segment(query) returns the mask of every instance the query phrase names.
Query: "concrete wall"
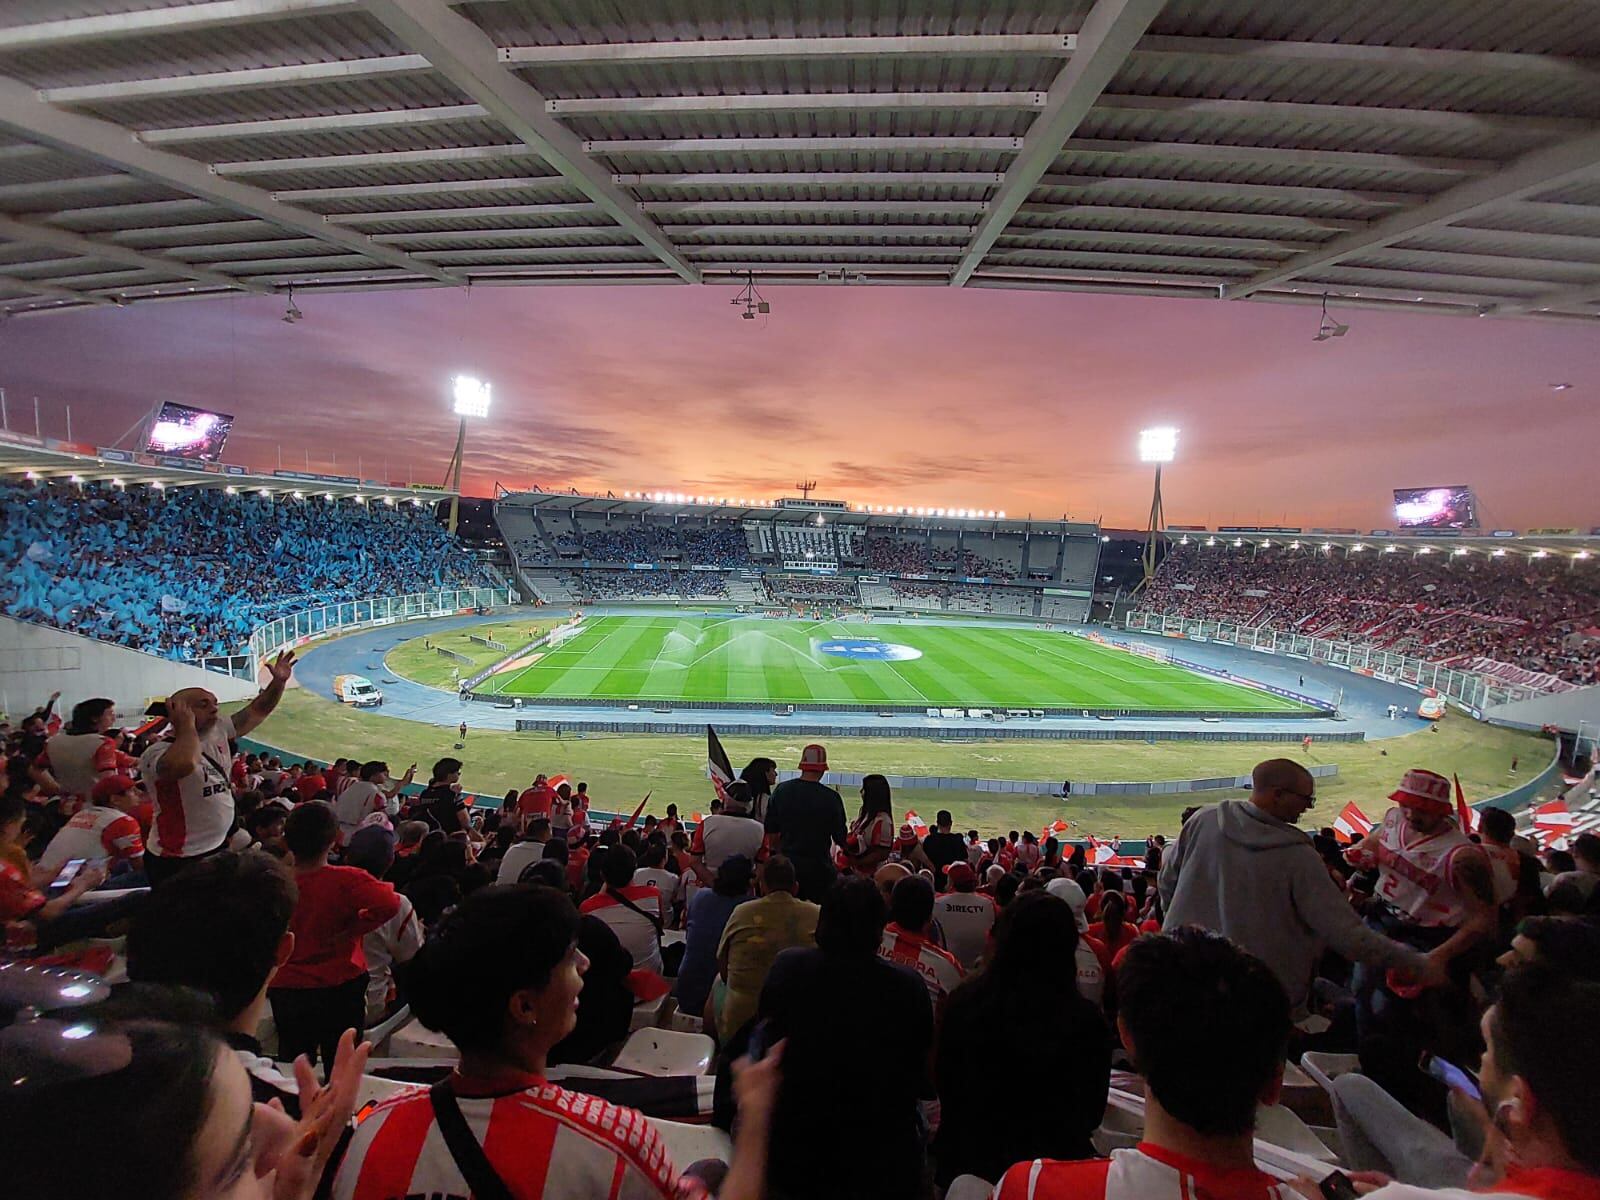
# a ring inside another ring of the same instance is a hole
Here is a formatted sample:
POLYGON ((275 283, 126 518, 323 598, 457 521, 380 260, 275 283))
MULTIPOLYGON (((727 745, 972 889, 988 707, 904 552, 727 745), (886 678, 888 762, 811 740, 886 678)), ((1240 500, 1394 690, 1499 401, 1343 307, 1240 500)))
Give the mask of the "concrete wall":
POLYGON ((225 701, 248 700, 258 692, 257 684, 44 626, 0 616, 0 709, 17 718, 43 703, 54 690, 63 693, 57 709, 65 715, 77 702, 96 697, 111 697, 126 716, 142 712, 149 700, 187 686, 203 686, 225 701))

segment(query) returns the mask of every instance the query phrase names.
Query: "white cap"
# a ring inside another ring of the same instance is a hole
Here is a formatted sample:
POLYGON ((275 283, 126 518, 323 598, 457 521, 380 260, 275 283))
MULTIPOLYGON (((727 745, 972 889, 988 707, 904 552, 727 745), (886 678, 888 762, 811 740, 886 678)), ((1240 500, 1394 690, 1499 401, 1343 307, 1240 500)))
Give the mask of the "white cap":
POLYGON ((1087 931, 1088 923, 1085 912, 1087 903, 1087 898, 1081 887, 1075 881, 1065 878, 1056 878, 1049 881, 1046 886, 1047 893, 1065 900, 1073 910, 1079 932, 1087 931))

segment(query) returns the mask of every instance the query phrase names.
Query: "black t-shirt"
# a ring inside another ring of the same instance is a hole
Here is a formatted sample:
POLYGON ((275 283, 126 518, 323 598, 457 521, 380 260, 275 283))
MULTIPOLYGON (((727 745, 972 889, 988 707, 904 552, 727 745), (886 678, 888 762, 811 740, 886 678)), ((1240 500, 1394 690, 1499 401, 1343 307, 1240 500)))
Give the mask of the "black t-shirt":
POLYGON ((416 817, 427 822, 431 827, 450 833, 457 832, 461 827, 458 815, 466 806, 460 795, 447 784, 431 783, 420 795, 413 807, 416 817))
POLYGON ((947 833, 936 831, 927 835, 921 844, 924 852, 936 869, 936 884, 940 887, 945 886, 945 870, 951 863, 967 861, 965 838, 953 832, 947 833))
POLYGON ((916 1103, 925 1090, 925 1070, 933 1034, 932 1006, 926 987, 912 970, 872 956, 844 957, 796 947, 777 955, 762 991, 758 1013, 767 1023, 767 1045, 787 1038, 769 1151, 768 1194, 776 1200, 820 1197, 889 1200, 922 1195, 923 1150, 916 1103))
POLYGON ((843 847, 847 834, 843 803, 839 793, 819 782, 802 779, 793 779, 779 784, 769 799, 765 823, 766 832, 780 836, 779 850, 783 854, 793 860, 830 860, 830 842, 843 847))

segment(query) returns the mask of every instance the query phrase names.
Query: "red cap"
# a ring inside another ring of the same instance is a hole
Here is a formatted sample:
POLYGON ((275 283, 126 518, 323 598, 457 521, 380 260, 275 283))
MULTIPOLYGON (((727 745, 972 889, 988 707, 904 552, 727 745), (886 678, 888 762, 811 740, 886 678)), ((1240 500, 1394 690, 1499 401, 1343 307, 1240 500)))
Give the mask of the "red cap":
POLYGON ((827 756, 825 747, 819 744, 809 744, 803 749, 798 769, 802 772, 824 772, 828 770, 827 756))
POLYGON ((949 884, 954 890, 967 886, 976 886, 977 876, 970 864, 962 861, 951 863, 946 869, 946 878, 949 884))
POLYGON ((1401 806, 1420 810, 1447 814, 1453 812, 1452 789, 1450 780, 1435 772, 1423 769, 1411 769, 1406 772, 1398 789, 1390 795, 1390 799, 1401 806))
POLYGON ((98 779, 93 786, 92 794, 95 799, 103 799, 135 790, 137 786, 136 782, 127 776, 119 775, 110 775, 98 779))

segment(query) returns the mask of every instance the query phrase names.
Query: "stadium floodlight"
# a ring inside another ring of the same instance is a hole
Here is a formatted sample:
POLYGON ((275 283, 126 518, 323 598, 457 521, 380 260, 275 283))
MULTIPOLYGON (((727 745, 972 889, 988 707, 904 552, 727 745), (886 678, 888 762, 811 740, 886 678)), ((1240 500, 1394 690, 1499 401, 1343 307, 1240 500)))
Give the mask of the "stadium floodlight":
POLYGON ((231 485, 227 485, 224 490, 226 495, 237 495, 237 489, 231 485))
POLYGON ((1296 550, 1300 548, 1300 542, 1297 540, 1290 543, 1290 548, 1296 550))
POLYGON ((298 500, 304 499, 304 496, 302 492, 298 490, 293 492, 293 497, 298 500))
POLYGON ((1463 547, 1455 549, 1454 556, 1465 556, 1468 552, 1467 548, 1463 547))
POLYGON ((123 487, 123 481, 119 478, 112 478, 110 481, 111 486, 116 489, 119 489, 123 487))
POLYGON ((1547 551, 1542 549, 1534 551, 1531 557, 1541 559, 1547 557, 1547 551))
POLYGON ((1505 556, 1506 552, 1504 548, 1498 548, 1492 551, 1492 556, 1497 557, 1501 557, 1505 556))
POLYGON ((491 384, 466 375, 456 375, 453 380, 454 413, 458 416, 480 418, 487 418, 491 400, 491 384))
POLYGON ((1235 548, 1241 548, 1244 543, 1242 538, 1236 538, 1233 544, 1235 548))
POLYGON ((1389 545, 1384 547, 1384 553, 1395 553, 1397 548, 1393 545, 1389 545))
POLYGON ((1142 462, 1162 464, 1171 462, 1175 459, 1178 431, 1175 427, 1163 426, 1141 430, 1139 437, 1139 455, 1142 462))
POLYGON ((1575 559, 1586 560, 1591 556, 1588 550, 1579 550, 1574 555, 1575 559))
POLYGON ((1362 543, 1356 543, 1349 548, 1353 551, 1362 551, 1367 547, 1362 543))

